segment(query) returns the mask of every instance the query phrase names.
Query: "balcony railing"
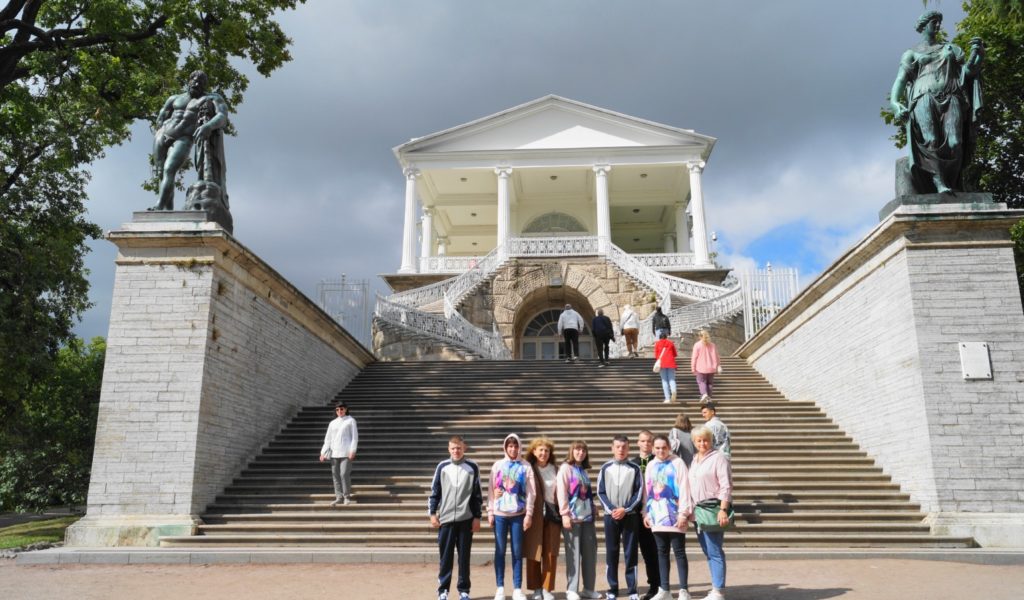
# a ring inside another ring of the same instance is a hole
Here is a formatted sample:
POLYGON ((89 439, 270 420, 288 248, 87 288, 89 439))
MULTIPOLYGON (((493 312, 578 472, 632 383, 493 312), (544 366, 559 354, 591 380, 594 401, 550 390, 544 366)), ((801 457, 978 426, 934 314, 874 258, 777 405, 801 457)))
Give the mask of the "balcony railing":
MULTIPOLYGON (((558 238, 514 238, 510 240, 508 255, 522 257, 533 256, 537 257, 554 256, 589 256, 598 254, 597 237, 567 237, 558 238)), ((667 253, 665 254, 629 254, 633 259, 656 271, 664 272, 696 269, 694 253, 667 253)), ((420 273, 457 274, 470 269, 477 265, 484 256, 433 256, 420 258, 420 273)))

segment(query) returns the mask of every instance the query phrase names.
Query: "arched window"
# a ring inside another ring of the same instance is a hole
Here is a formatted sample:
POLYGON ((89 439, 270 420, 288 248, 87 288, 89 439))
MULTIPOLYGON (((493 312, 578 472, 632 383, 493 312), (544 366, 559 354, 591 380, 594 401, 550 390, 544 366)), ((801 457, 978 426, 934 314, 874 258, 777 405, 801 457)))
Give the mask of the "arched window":
POLYGON ((560 212, 554 211, 539 216, 533 219, 523 230, 523 234, 566 233, 586 233, 587 229, 579 220, 567 214, 560 212))
MULTIPOLYGON (((564 341, 557 331, 557 323, 562 311, 558 309, 548 309, 535 316, 525 327, 522 335, 520 351, 521 358, 525 360, 553 360, 565 357, 564 341)), ((585 323, 579 342, 580 358, 593 358, 593 349, 588 328, 585 323)))

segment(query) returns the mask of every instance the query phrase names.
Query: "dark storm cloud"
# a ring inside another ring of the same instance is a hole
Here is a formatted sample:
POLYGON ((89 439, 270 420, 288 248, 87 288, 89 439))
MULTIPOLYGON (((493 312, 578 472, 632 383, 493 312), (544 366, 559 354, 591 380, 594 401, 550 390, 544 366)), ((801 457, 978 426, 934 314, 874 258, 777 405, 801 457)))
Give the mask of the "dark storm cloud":
MULTIPOLYGON (((318 280, 340 274, 376 280, 376 274, 398 269, 404 181, 390 148, 410 139, 463 123, 551 93, 719 138, 704 177, 711 229, 721 232, 719 252, 743 264, 776 258, 746 255, 746 247, 766 233, 797 222, 806 225, 805 243, 818 252, 818 269, 870 224, 873 212, 890 198, 892 160, 899 155, 887 138, 892 132, 878 118, 902 51, 917 41, 913 26, 924 7, 919 0, 841 2, 812 0, 610 2, 606 1, 313 1, 280 18, 293 43, 293 61, 266 80, 254 73, 245 102, 233 117, 239 136, 228 140, 228 182, 238 238, 312 297, 318 280), (728 220, 744 213, 743 222, 728 220)), ((108 230, 129 219, 131 213, 155 202, 137 187, 146 174, 150 132, 141 126, 130 145, 114 150, 96 166, 89 207, 92 219, 108 230)), ((96 306, 79 329, 81 335, 104 335, 115 256, 108 242, 99 242, 88 261, 96 306)), ((962 15, 957 2, 931 3, 946 13, 945 27, 949 32, 962 15)))

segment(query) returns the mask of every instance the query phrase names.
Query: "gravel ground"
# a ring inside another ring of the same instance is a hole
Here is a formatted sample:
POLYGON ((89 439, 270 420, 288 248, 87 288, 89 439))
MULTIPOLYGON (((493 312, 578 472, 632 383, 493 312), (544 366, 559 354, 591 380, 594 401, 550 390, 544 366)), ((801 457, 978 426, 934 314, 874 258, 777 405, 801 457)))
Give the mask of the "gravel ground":
MULTIPOLYGON (((367 598, 384 599, 435 598, 435 569, 419 565, 346 565, 143 566, 72 565, 64 566, 16 566, 12 560, 0 560, 0 596, 6 600, 29 599, 188 599, 277 599, 296 600, 325 597, 342 599, 367 598)), ((770 561, 746 560, 730 563, 727 600, 820 600, 838 598, 845 600, 886 600, 954 598, 983 598, 987 600, 1018 600, 1024 596, 1024 566, 992 566, 934 561, 853 559, 849 560, 784 560, 770 561)), ((492 566, 473 566, 473 600, 490 600, 495 592, 492 566)), ((690 561, 690 589, 696 599, 702 599, 709 589, 707 565, 702 562, 690 561)), ((556 598, 564 598, 564 568, 561 563, 556 598)), ((598 566, 598 590, 603 592, 603 565, 598 566)))

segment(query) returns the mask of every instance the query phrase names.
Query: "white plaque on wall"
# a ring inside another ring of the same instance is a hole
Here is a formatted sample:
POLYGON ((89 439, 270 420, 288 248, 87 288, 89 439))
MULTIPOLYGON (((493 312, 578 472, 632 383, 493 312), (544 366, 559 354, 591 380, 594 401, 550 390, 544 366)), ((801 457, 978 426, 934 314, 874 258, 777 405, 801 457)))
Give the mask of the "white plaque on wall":
POLYGON ((992 379, 992 372, 988 344, 984 342, 960 342, 959 347, 963 378, 966 380, 979 380, 992 379))

